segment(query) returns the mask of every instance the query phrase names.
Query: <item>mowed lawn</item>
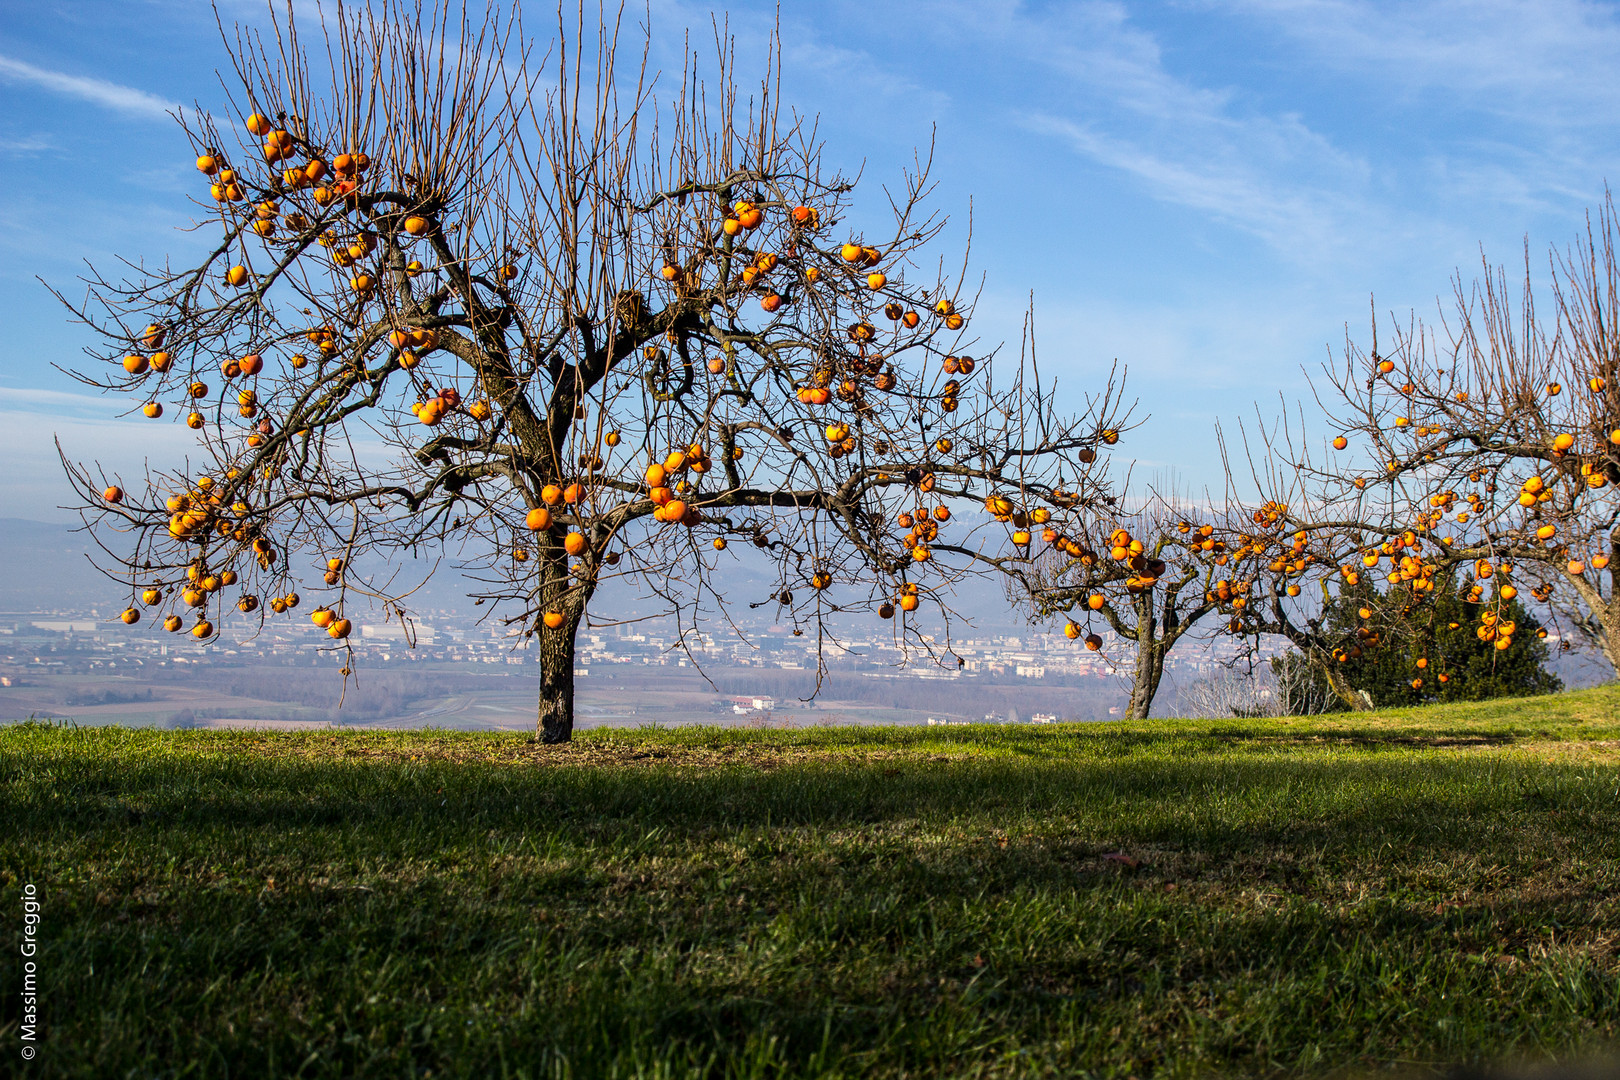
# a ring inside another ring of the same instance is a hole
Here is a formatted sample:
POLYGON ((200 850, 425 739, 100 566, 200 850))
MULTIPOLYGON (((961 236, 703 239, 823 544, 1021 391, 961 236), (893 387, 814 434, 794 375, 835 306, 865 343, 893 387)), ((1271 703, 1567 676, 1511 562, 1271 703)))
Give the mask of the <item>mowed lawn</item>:
POLYGON ((1612 1053, 1620 1030, 1620 691, 1612 687, 1546 698, 1311 720, 1169 721, 1040 727, 590 732, 570 747, 544 748, 512 735, 393 732, 226 733, 12 726, 0 730, 0 1072, 17 1068, 22 888, 43 892, 42 1048, 28 1075, 85 1077, 1306 1076, 1612 1053))

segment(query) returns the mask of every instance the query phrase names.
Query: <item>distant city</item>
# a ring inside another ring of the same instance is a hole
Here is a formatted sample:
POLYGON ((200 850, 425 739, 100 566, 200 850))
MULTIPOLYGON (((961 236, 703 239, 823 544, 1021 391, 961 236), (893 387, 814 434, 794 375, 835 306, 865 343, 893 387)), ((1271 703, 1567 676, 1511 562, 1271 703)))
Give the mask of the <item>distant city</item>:
MULTIPOLYGON (((14 572, 0 587, 0 720, 46 717, 82 722, 180 726, 336 724, 426 725, 521 729, 533 726, 538 692, 538 652, 532 640, 466 601, 454 576, 433 581, 407 623, 358 612, 347 652, 308 620, 316 599, 261 624, 230 610, 218 638, 207 644, 162 630, 155 608, 133 627, 120 623, 107 580, 84 570, 85 540, 64 526, 0 520, 0 536, 14 572)), ((673 620, 637 609, 634 600, 599 603, 577 637, 576 684, 580 724, 711 723, 938 723, 1103 720, 1120 715, 1129 693, 1130 644, 1105 631, 1101 653, 1048 629, 1023 625, 999 592, 980 584, 963 591, 956 606, 968 616, 906 654, 897 646, 894 624, 862 612, 834 615, 821 647, 824 669, 818 679, 816 637, 779 622, 775 607, 734 606, 735 627, 716 616, 680 634, 673 620)), ((1170 654, 1154 715, 1175 715, 1178 688, 1225 670, 1236 643, 1218 638, 1189 640, 1170 654)), ((1557 672, 1572 686, 1601 682, 1609 673, 1578 652, 1559 655, 1552 635, 1557 672)), ((734 581, 739 593, 768 595, 771 589, 740 566, 734 581)), ((1273 638, 1262 651, 1261 660, 1286 652, 1286 642, 1273 638)))
MULTIPOLYGON (((420 611, 408 623, 360 620, 347 653, 308 620, 303 610, 268 618, 258 633, 246 634, 245 620, 226 620, 223 636, 207 644, 161 630, 150 618, 128 627, 106 608, 59 611, 0 612, 0 690, 20 690, 43 679, 100 677, 102 687, 124 682, 174 682, 187 675, 242 669, 319 669, 336 692, 342 681, 335 669, 348 663, 364 685, 366 677, 391 672, 477 672, 510 676, 534 684, 538 654, 533 640, 493 619, 479 623, 453 608, 420 611)), ((1128 646, 1110 634, 1099 654, 1061 635, 1030 628, 1018 633, 970 631, 949 641, 949 663, 937 663, 922 649, 912 648, 909 661, 892 636, 892 626, 871 616, 853 616, 837 627, 866 629, 821 645, 828 675, 846 687, 852 677, 885 685, 874 694, 892 696, 917 683, 1062 689, 1071 708, 1022 712, 1028 721, 1116 716, 1127 689, 1116 664, 1130 662, 1128 646)), ((660 672, 761 680, 774 673, 812 680, 817 667, 816 640, 769 620, 744 620, 728 637, 707 631, 676 632, 644 622, 580 630, 577 640, 576 677, 584 699, 594 684, 660 672)), ((715 694, 714 708, 733 717, 751 717, 803 706, 774 693, 715 694)), ((1216 669, 1222 656, 1193 642, 1166 665, 1169 684, 1196 679, 1216 669)), ((1008 718, 1005 710, 984 715, 926 717, 939 722, 1008 718)), ((0 697, 0 715, 16 719, 19 709, 0 697)), ((925 638, 923 644, 944 654, 944 642, 925 638)), ((79 692, 77 701, 100 701, 79 692)))

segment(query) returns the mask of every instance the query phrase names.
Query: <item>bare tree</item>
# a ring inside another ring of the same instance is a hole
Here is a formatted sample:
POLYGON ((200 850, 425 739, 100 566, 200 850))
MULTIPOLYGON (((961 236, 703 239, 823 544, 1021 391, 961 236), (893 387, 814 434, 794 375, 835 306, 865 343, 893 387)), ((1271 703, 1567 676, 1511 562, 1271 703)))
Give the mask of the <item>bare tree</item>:
POLYGON ((351 600, 365 596, 405 620, 410 584, 361 578, 357 556, 447 554, 484 581, 478 597, 540 646, 539 736, 564 741, 573 731, 574 638, 599 587, 622 578, 663 601, 687 635, 702 611, 729 617, 725 546, 750 542, 771 557, 776 582, 763 603, 822 645, 835 634, 832 613, 892 615, 903 646, 936 649, 913 614, 926 608, 947 619, 950 582, 1021 557, 1013 522, 1048 504, 1080 519, 1107 489, 1098 449, 1126 418, 1112 380, 1079 416, 1061 416, 1030 361, 1011 368, 966 336, 972 301, 934 253, 946 221, 931 205, 928 158, 886 193, 885 226, 853 232, 855 180, 825 167, 814 121, 781 113, 774 63, 750 97, 739 88, 731 43, 718 33, 713 78, 699 80, 695 55, 665 93, 646 55, 623 54, 619 21, 562 17, 545 49, 527 36, 518 17, 447 7, 338 8, 309 28, 290 13, 259 32, 230 33, 227 122, 200 111, 183 116, 207 193, 194 227, 206 250, 181 265, 127 262, 116 276, 92 271, 73 310, 103 342, 77 377, 196 432, 198 460, 133 469, 66 463, 88 520, 134 599, 125 617, 168 610, 165 626, 213 639, 231 607, 250 627, 300 605, 299 582, 321 591, 312 619, 346 649, 351 600), (949 504, 967 498, 1009 511, 951 520, 949 504))
POLYGON ((1503 268, 1486 263, 1478 281, 1454 280, 1450 306, 1433 326, 1412 318, 1374 326, 1368 348, 1349 338, 1341 355, 1326 367, 1315 394, 1332 428, 1329 446, 1317 446, 1285 407, 1275 420, 1260 419, 1257 443, 1245 443, 1254 484, 1277 507, 1293 540, 1293 556, 1272 562, 1239 629, 1253 649, 1264 635, 1283 635, 1322 672, 1346 706, 1365 709, 1371 703, 1343 680, 1337 669, 1367 650, 1405 643, 1426 623, 1423 612, 1460 571, 1470 580, 1460 597, 1481 608, 1474 634, 1503 654, 1514 648, 1516 627, 1508 607, 1527 589, 1528 599, 1548 606, 1615 665, 1620 617, 1612 566, 1620 555, 1615 484, 1620 478, 1619 326, 1613 303, 1620 298, 1616 211, 1607 200, 1576 244, 1549 257, 1553 319, 1541 316, 1527 249, 1522 283, 1511 287, 1503 268), (1352 635, 1323 626, 1322 603, 1365 580, 1398 592, 1391 605, 1374 605, 1374 620, 1390 612, 1386 625, 1360 624, 1352 635))
POLYGON ((1576 243, 1549 256, 1552 319, 1541 316, 1527 249, 1522 283, 1511 285, 1503 268, 1485 263, 1479 280, 1455 279, 1451 306, 1433 326, 1411 319, 1393 324, 1381 340, 1375 323, 1369 351, 1350 341, 1318 394, 1336 431, 1330 452, 1317 457, 1301 439, 1270 442, 1298 489, 1307 488, 1316 512, 1300 524, 1314 537, 1338 539, 1338 554, 1352 557, 1340 573, 1385 573, 1393 584, 1428 586, 1462 567, 1474 580, 1471 596, 1494 599, 1476 632, 1502 649, 1512 648, 1514 628, 1498 608, 1527 588, 1531 599, 1549 605, 1611 663, 1620 662, 1620 608, 1613 568, 1620 557, 1620 505, 1614 490, 1620 478, 1620 264, 1615 247, 1620 228, 1612 201, 1605 202, 1576 243))
POLYGON ((1300 653, 1289 653, 1269 665, 1240 662, 1221 666, 1210 676, 1179 688, 1178 707, 1184 716, 1208 718, 1317 715, 1331 711, 1339 703, 1335 695, 1312 675, 1312 664, 1300 653))
POLYGON ((1244 587, 1217 575, 1229 559, 1225 529, 1218 535, 1211 510, 1190 508, 1185 502, 1153 493, 1137 511, 1108 514, 1097 533, 1108 537, 1097 551, 1088 546, 1067 519, 1047 525, 1042 535, 1045 551, 1028 565, 1009 567, 1009 594, 1026 606, 1036 622, 1066 614, 1065 633, 1072 640, 1083 640, 1088 650, 1103 651, 1105 640, 1092 625, 1096 618, 1134 652, 1127 719, 1147 718, 1159 688, 1169 652, 1207 616, 1234 602, 1240 611, 1247 601, 1240 595, 1244 587))

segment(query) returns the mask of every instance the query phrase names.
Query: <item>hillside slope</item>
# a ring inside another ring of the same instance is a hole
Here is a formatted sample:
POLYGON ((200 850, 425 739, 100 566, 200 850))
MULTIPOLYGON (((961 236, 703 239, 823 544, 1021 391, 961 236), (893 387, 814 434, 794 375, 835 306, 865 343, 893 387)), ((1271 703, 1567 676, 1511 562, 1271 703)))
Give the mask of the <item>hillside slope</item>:
MULTIPOLYGON (((16 725, 0 729, 0 903, 15 911, 28 884, 44 892, 45 1076, 176 1075, 188 1070, 316 1076, 744 1076, 1317 1075, 1397 1065, 1422 1071, 1481 1061, 1598 1053, 1620 1034, 1620 688, 1542 698, 1321 719, 901 729, 594 731, 569 747, 541 747, 515 735, 429 732, 168 732, 16 725)), ((16 1037, 14 995, 0 1014, 0 1036, 16 1037)), ((17 956, 5 952, 0 981, 15 986, 17 956)))

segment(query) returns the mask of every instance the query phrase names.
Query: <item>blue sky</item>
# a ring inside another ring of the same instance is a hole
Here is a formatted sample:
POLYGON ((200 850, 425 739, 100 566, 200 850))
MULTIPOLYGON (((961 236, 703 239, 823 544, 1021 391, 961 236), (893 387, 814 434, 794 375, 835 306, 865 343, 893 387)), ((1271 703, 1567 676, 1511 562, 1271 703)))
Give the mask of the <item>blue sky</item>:
MULTIPOLYGON (((974 270, 987 280, 977 324, 986 336, 1017 338, 1023 308, 1034 291, 1043 366, 1076 397, 1120 359, 1150 421, 1120 445, 1144 473, 1175 470, 1187 485, 1218 483, 1213 423, 1303 394, 1302 366, 1315 368, 1346 330, 1364 335, 1370 295, 1382 310, 1432 312, 1458 266, 1471 273, 1482 248, 1495 259, 1517 259, 1527 236, 1539 264, 1549 243, 1567 244, 1620 166, 1620 8, 1595 2, 1360 3, 1337 0, 1189 0, 1177 3, 823 2, 782 4, 786 102, 821 117, 829 161, 864 172, 871 198, 937 133, 936 196, 962 241, 972 207, 974 270)), ((8 453, 0 484, 5 516, 64 521, 53 434, 78 456, 183 453, 181 431, 167 424, 116 422, 117 403, 88 396, 50 365, 72 362, 86 339, 37 279, 71 291, 83 264, 183 250, 196 182, 188 147, 164 111, 177 103, 219 107, 223 51, 210 5, 169 0, 40 4, 0 0, 0 385, 0 415, 8 453)), ((761 54, 774 5, 655 2, 656 63, 678 65, 681 33, 708 41, 711 11, 728 16, 744 58, 761 54)), ((262 20, 262 5, 221 0, 225 20, 262 20)))

